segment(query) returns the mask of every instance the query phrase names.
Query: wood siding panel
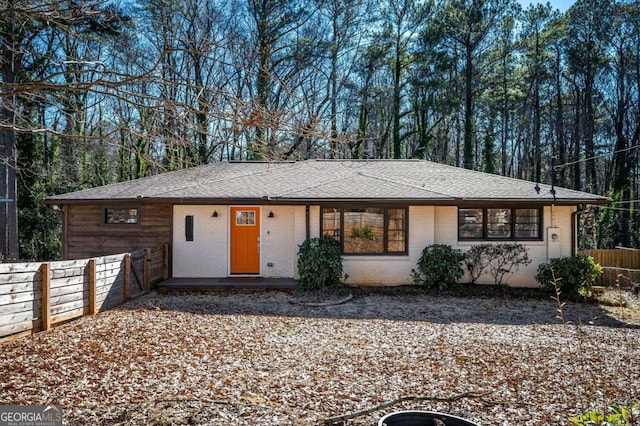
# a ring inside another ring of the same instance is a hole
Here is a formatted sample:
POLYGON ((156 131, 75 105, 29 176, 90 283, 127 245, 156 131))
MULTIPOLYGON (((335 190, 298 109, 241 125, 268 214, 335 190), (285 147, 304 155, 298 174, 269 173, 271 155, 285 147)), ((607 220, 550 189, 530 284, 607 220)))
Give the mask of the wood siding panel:
POLYGON ((65 228, 65 241, 66 251, 64 255, 64 259, 81 259, 127 252, 138 248, 162 246, 171 242, 171 224, 172 206, 167 203, 146 203, 138 206, 140 210, 139 217, 140 224, 134 225, 107 225, 103 223, 103 207, 107 204, 71 204, 65 206, 67 222, 65 228))
MULTIPOLYGON (((112 255, 96 258, 79 260, 23 264, 0 264, 0 342, 16 338, 41 329, 49 329, 52 325, 84 315, 96 313, 121 304, 125 299, 125 285, 131 285, 131 279, 126 275, 134 269, 128 260, 133 258, 133 266, 139 270, 138 274, 142 282, 150 281, 149 275, 155 274, 161 277, 167 270, 168 245, 151 249, 135 250, 131 255, 127 254, 112 255), (152 256, 147 262, 146 252, 152 256)), ((126 295, 142 293, 138 288, 126 295)))

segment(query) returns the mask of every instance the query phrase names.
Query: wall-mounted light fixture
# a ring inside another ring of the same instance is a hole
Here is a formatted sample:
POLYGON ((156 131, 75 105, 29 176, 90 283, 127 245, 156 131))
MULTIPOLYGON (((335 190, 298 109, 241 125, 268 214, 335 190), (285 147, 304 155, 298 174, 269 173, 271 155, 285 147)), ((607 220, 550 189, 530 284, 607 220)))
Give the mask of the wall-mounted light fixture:
POLYGON ((268 215, 269 218, 274 218, 275 216, 273 212, 274 211, 270 211, 268 215))
POLYGON ((212 217, 216 218, 218 217, 218 213, 215 209, 212 215, 212 217))

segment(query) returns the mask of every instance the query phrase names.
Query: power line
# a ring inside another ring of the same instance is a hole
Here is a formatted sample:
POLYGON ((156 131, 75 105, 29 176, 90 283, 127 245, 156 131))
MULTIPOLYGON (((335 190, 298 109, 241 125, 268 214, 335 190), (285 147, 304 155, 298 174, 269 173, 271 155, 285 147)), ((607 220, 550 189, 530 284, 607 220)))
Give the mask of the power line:
POLYGON ((596 208, 612 210, 623 211, 629 211, 638 212, 638 209, 634 209, 618 207, 605 206, 597 205, 589 205, 589 208, 596 208))
POLYGON ((609 204, 627 204, 636 203, 640 202, 640 200, 628 200, 624 201, 614 201, 609 204))
POLYGON ((618 153, 630 151, 630 150, 640 148, 640 145, 634 145, 634 146, 614 151, 609 154, 603 154, 597 155, 587 158, 577 160, 558 165, 553 166, 555 169, 572 165, 589 161, 601 158, 608 155, 614 155, 618 153))

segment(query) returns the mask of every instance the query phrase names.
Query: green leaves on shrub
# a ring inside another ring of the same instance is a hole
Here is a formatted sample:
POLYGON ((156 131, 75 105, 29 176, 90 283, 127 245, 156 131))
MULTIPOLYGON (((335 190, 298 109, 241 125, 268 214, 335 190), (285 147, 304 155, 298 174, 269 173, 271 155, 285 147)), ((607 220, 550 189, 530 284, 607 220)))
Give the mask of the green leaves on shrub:
POLYGON ((415 284, 422 285, 430 288, 436 286, 441 290, 445 289, 450 285, 456 282, 464 273, 460 263, 464 260, 465 256, 462 252, 447 245, 437 244, 425 247, 417 264, 417 269, 412 269, 412 277, 415 284))
POLYGON ((571 424, 575 426, 630 426, 634 425, 636 421, 640 420, 640 404, 636 403, 629 407, 621 406, 610 406, 609 409, 610 413, 609 414, 597 409, 593 409, 578 417, 574 417, 570 418, 571 424))
POLYGON ((343 274, 343 269, 340 245, 336 240, 328 236, 322 236, 324 237, 308 239, 299 246, 298 259, 299 286, 306 290, 324 289, 329 287, 341 285, 341 281, 343 274))
POLYGON ((566 296, 591 295, 591 288, 596 278, 603 273, 602 267, 593 260, 591 256, 577 255, 579 256, 565 257, 553 259, 550 262, 539 265, 535 280, 549 289, 554 288, 553 276, 555 276, 559 290, 566 296))

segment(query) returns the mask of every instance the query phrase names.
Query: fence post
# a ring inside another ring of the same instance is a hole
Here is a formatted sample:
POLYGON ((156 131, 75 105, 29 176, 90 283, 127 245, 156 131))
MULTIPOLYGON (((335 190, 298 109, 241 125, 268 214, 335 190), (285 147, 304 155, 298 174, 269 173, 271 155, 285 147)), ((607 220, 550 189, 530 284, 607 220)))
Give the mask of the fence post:
POLYGON ((167 280, 169 277, 169 244, 164 244, 163 247, 163 280, 167 280))
POLYGON ((96 315, 96 259, 90 259, 88 263, 88 271, 89 293, 89 315, 96 315))
POLYGON ((130 298, 130 287, 131 265, 131 258, 128 252, 124 257, 124 299, 127 300, 130 298))
POLYGON ((143 279, 145 291, 150 291, 151 287, 151 279, 150 275, 151 269, 151 249, 146 247, 145 252, 143 271, 143 279))
POLYGON ((49 265, 48 263, 42 263, 40 269, 41 293, 41 327, 43 331, 49 330, 51 326, 50 317, 50 288, 49 265))

